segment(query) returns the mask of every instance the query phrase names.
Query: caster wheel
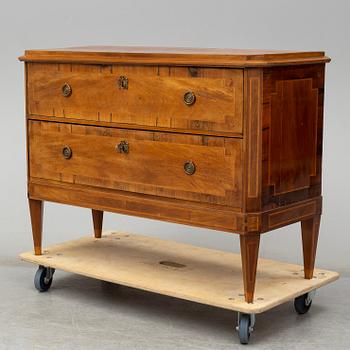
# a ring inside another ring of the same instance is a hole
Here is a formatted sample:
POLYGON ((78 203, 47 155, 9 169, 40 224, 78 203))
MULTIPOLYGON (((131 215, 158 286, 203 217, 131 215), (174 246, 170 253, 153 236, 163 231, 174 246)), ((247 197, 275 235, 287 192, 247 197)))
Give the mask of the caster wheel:
POLYGON ((239 317, 239 323, 237 328, 239 339, 241 344, 248 344, 252 330, 253 325, 252 322, 252 316, 248 314, 240 314, 239 317))
POLYGON ((53 278, 53 275, 55 270, 52 268, 47 268, 43 266, 39 266, 34 278, 34 285, 36 289, 40 292, 46 292, 51 286, 53 278))
POLYGON ((300 296, 294 299, 294 307, 297 313, 300 314, 304 314, 308 312, 311 307, 312 303, 313 292, 311 292, 300 296))

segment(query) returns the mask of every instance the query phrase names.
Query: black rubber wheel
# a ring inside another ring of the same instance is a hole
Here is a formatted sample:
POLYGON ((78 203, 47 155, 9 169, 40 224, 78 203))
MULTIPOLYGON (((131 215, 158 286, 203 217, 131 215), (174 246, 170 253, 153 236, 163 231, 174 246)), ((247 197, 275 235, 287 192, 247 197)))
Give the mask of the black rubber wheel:
POLYGON ((50 279, 48 279, 46 278, 47 272, 47 268, 42 266, 39 266, 34 278, 34 285, 36 289, 40 292, 45 292, 49 290, 51 286, 53 278, 52 276, 50 279))
POLYGON ((305 294, 300 296, 294 299, 294 307, 295 309, 298 314, 304 314, 308 312, 312 304, 312 300, 308 301, 308 293, 305 294))
POLYGON ((241 314, 239 323, 238 332, 241 345, 242 344, 248 344, 249 342, 250 334, 251 318, 249 314, 241 314))

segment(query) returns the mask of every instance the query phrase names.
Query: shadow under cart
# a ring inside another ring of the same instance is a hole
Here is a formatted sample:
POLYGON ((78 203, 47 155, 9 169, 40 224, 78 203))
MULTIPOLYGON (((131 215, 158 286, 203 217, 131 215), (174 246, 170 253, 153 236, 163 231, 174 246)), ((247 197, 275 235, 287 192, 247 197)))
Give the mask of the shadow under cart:
POLYGON ((112 231, 103 233, 102 238, 85 237, 45 248, 42 255, 35 255, 31 252, 22 253, 20 257, 24 260, 39 265, 34 280, 35 287, 41 292, 47 291, 51 286, 55 269, 61 270, 135 288, 218 307, 238 312, 238 322, 236 327, 241 344, 248 344, 255 323, 256 315, 283 303, 293 300, 296 312, 302 315, 309 311, 316 289, 338 279, 339 273, 315 268, 313 279, 304 279, 303 266, 271 260, 259 259, 254 303, 245 302, 241 271, 241 256, 236 254, 122 232, 112 231))

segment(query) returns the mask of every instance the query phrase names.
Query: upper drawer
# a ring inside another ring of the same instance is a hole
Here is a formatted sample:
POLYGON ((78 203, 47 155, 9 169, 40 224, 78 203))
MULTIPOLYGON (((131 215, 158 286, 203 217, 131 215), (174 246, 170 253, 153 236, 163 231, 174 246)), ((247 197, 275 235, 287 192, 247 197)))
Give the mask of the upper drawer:
POLYGON ((174 133, 142 131, 39 121, 29 121, 29 178, 38 178, 82 185, 86 185, 164 197, 231 206, 237 208, 241 207, 242 191, 241 139, 198 135, 187 135, 174 133))
POLYGON ((194 131, 204 131, 238 133, 242 133, 243 97, 243 71, 239 69, 171 67, 137 66, 110 66, 92 65, 27 63, 28 114, 50 116, 135 125, 146 127, 158 127, 194 131))

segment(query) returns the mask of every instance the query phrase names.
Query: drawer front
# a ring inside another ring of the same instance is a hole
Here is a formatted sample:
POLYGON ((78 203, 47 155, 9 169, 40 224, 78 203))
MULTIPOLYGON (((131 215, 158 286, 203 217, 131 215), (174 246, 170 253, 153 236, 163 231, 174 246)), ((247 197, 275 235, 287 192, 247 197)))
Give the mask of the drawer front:
POLYGON ((113 66, 27 63, 28 114, 107 122, 111 122, 149 127, 159 127, 199 131, 242 133, 243 97, 243 71, 239 69, 191 68, 182 67, 126 66, 113 66))
POLYGON ((37 178, 98 187, 193 201, 225 205, 237 208, 241 207, 242 195, 241 140, 232 138, 166 133, 162 132, 140 131, 39 121, 29 121, 28 129, 29 137, 29 169, 30 179, 37 178))

